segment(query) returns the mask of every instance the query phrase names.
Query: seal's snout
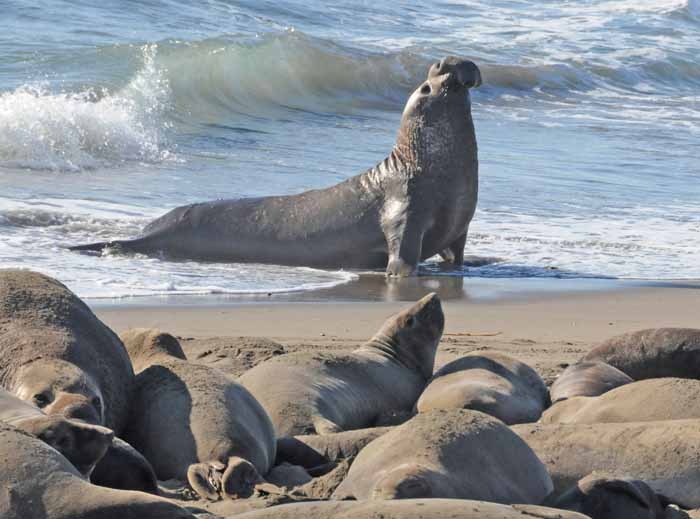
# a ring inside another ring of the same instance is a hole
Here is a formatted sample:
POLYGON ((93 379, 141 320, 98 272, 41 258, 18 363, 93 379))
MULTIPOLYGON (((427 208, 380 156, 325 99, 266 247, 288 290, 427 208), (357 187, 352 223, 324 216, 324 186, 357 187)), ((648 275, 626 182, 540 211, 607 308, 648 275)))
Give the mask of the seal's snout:
POLYGON ((481 73, 477 65, 471 61, 453 56, 449 56, 442 59, 431 67, 428 76, 430 78, 445 75, 455 80, 458 84, 467 88, 474 88, 482 85, 482 78, 481 73))

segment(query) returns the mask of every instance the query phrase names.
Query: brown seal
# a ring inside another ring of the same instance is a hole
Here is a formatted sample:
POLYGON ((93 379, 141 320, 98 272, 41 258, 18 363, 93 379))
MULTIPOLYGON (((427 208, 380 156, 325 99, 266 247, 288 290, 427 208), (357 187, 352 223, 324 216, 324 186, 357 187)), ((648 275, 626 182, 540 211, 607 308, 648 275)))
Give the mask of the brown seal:
POLYGON ((376 439, 361 450, 351 467, 347 477, 334 493, 334 498, 384 499, 452 498, 481 500, 506 504, 520 503, 529 504, 540 504, 552 490, 552 482, 544 465, 526 443, 501 421, 478 411, 458 409, 422 412, 410 420, 376 439))
POLYGON ((294 353, 277 356, 262 363, 243 374, 239 380, 258 399, 270 416, 279 437, 309 434, 324 434, 385 424, 394 415, 410 412, 432 373, 436 349, 444 329, 444 317, 439 297, 434 293, 426 296, 409 308, 389 318, 376 335, 360 348, 349 354, 335 353, 294 353))

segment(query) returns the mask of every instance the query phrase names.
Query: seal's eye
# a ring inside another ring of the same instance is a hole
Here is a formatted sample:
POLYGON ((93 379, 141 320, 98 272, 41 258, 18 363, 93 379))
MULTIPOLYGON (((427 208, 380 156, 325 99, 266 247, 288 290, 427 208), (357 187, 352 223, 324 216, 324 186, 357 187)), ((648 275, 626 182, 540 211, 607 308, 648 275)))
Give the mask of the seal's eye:
POLYGON ((414 317, 412 316, 406 320, 406 325, 410 327, 413 327, 416 321, 414 317))
POLYGON ((431 90, 430 86, 427 84, 420 89, 421 93, 426 95, 429 94, 430 94, 431 90))
POLYGON ((51 403, 53 399, 51 394, 48 392, 44 392, 34 395, 33 400, 34 404, 40 408, 44 407, 51 403))
POLYGON ((435 65, 436 70, 439 71, 441 67, 441 62, 437 62, 435 65))
POLYGON ((97 412, 101 414, 102 408, 102 403, 99 397, 93 397, 91 401, 92 406, 97 410, 97 412))

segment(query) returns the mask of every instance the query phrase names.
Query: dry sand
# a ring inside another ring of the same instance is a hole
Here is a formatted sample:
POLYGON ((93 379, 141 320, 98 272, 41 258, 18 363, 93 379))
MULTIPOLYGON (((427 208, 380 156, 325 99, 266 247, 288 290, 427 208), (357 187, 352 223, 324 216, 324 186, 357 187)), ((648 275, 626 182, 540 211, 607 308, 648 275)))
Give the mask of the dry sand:
MULTIPOLYGON (((534 367, 550 382, 566 363, 575 361, 599 342, 617 334, 643 328, 667 326, 700 327, 700 281, 688 283, 628 286, 611 284, 602 290, 538 291, 496 294, 491 297, 467 297, 465 291, 441 293, 446 316, 446 328, 439 350, 437 366, 476 349, 492 349, 510 354, 534 367)), ((287 352, 313 349, 346 350, 355 348, 374 333, 386 317, 430 291, 425 282, 398 293, 398 298, 406 301, 386 301, 385 293, 377 295, 384 281, 373 280, 369 285, 350 287, 343 292, 317 295, 315 302, 308 296, 287 298, 270 297, 266 302, 231 300, 221 303, 191 305, 97 305, 94 310, 103 321, 118 332, 131 327, 157 327, 181 337, 186 350, 201 355, 213 350, 228 350, 227 355, 238 356, 231 364, 250 366, 274 353, 275 344, 239 343, 238 336, 267 337, 282 344, 287 352), (361 290, 371 301, 356 300, 361 290)))

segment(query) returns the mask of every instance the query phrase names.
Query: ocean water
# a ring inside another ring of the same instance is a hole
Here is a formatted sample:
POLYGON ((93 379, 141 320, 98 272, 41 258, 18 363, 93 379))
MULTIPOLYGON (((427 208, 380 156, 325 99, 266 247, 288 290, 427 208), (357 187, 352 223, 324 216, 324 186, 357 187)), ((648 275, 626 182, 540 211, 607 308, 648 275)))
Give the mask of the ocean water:
MULTIPOLYGON (((100 3, 71 0, 0 0, 0 267, 33 268, 58 277, 85 298, 178 294, 210 294, 286 292, 332 286, 355 279, 359 273, 245 264, 207 264, 118 255, 90 256, 67 252, 64 245, 135 236, 149 220, 178 205, 211 199, 291 193, 331 185, 361 172, 383 159, 393 144, 403 104, 434 60, 449 53, 469 57, 481 66, 485 84, 471 95, 480 153, 480 199, 466 254, 498 259, 448 274, 465 277, 675 279, 700 278, 700 0, 475 1, 371 2, 262 1, 106 0, 100 3)), ((429 263, 422 272, 437 273, 429 263)))

